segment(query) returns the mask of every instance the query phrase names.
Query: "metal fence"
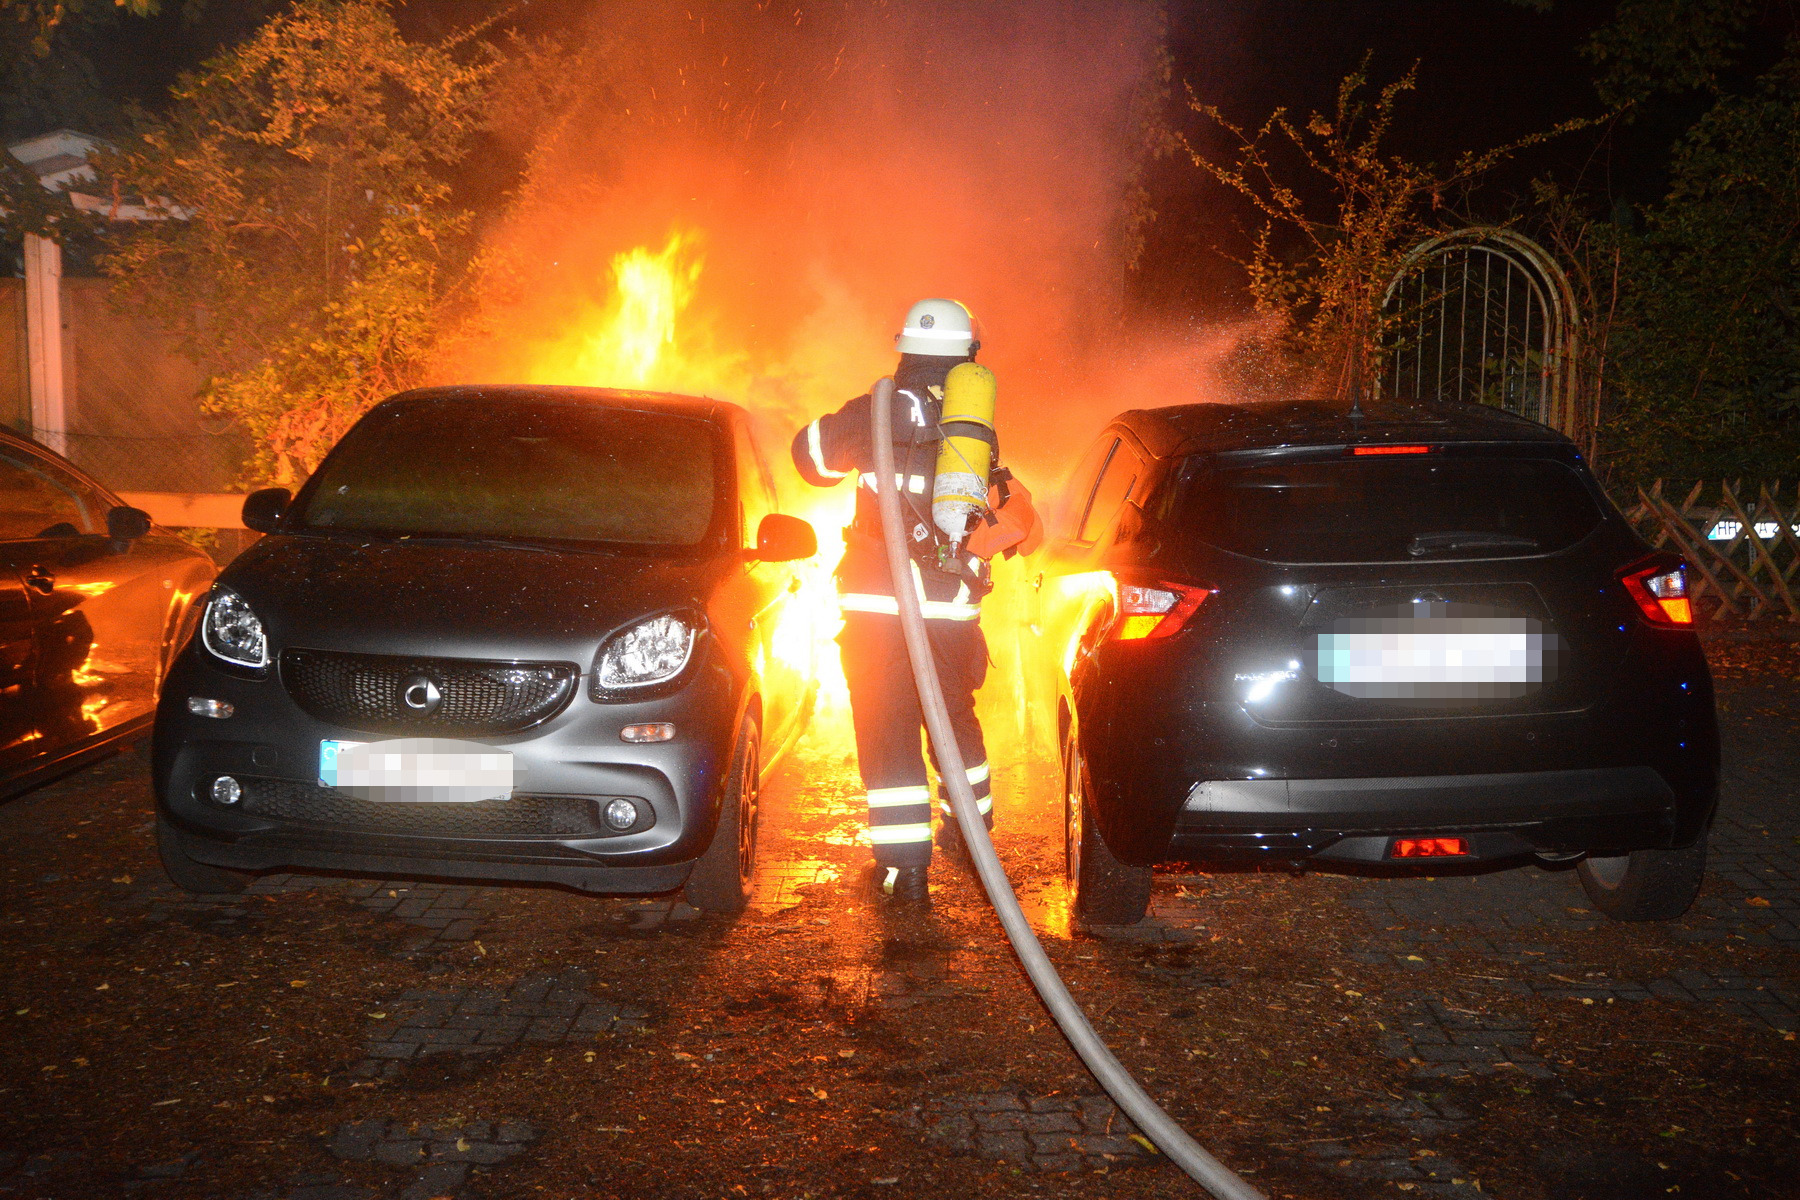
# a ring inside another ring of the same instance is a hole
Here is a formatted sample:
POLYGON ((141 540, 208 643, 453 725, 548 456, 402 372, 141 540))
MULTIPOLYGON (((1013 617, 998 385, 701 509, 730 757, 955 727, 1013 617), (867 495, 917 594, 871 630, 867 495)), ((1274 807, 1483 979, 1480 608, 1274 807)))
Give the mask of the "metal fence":
POLYGON ((1800 485, 1783 500, 1783 483, 1745 486, 1741 481, 1697 482, 1680 502, 1666 496, 1660 478, 1649 490, 1638 488, 1636 501, 1624 513, 1652 545, 1681 554, 1691 566, 1690 586, 1698 610, 1701 600, 1711 600, 1711 617, 1777 618, 1800 623, 1800 485))

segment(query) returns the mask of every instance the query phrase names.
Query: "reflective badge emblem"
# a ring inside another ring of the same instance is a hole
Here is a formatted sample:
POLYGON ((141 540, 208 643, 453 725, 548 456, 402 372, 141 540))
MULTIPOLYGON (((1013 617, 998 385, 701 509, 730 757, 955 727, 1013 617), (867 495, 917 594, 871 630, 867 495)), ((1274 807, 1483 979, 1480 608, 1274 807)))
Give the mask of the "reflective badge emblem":
POLYGON ((916 524, 913 531, 913 539, 917 542, 924 542, 929 536, 929 532, 923 524, 916 524))
POLYGON ((401 684, 400 697, 407 708, 423 715, 431 713, 438 709, 442 702, 442 693, 435 681, 423 674, 410 676, 401 684))
POLYGON ((919 317, 918 323, 921 328, 928 329, 932 328, 935 323, 934 317, 930 314, 925 314, 919 317))

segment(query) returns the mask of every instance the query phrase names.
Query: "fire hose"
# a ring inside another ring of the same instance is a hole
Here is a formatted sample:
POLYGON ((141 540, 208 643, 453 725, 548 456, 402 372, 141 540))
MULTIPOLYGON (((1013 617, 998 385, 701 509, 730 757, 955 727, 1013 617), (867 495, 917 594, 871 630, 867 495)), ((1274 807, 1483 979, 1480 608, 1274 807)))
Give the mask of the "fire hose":
POLYGON ((1267 1200, 1264 1196, 1195 1142, 1142 1088, 1104 1044, 1057 973, 1026 918, 992 844, 966 775, 965 764, 950 724, 902 532, 904 525, 896 482, 891 415, 894 380, 885 376, 872 388, 873 438, 878 498, 886 552, 902 628, 929 737, 968 851, 1007 937, 1036 990, 1074 1050, 1111 1097, 1153 1144, 1217 1200, 1267 1200))

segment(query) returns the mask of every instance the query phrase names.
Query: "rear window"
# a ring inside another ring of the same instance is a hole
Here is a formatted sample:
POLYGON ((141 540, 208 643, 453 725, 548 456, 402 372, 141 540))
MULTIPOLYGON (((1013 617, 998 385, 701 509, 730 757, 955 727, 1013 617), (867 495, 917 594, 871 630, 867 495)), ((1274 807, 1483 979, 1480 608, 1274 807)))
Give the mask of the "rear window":
POLYGON ((1227 551, 1270 561, 1300 563, 1415 561, 1507 557, 1556 552, 1582 540, 1604 517, 1578 472, 1564 463, 1530 458, 1457 459, 1423 455, 1221 465, 1193 459, 1184 469, 1170 503, 1169 517, 1202 541, 1227 551))
POLYGON ((706 422, 672 414, 616 409, 585 401, 461 396, 407 402, 369 415, 346 436, 309 486, 299 518, 301 527, 395 535, 461 536, 656 547, 691 547, 706 539, 719 511, 718 429, 706 422))

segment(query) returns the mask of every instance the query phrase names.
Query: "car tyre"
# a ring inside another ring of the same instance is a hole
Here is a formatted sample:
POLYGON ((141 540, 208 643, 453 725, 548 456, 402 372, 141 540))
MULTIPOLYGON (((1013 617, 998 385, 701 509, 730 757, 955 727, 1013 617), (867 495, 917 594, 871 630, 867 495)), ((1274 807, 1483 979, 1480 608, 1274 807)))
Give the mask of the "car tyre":
POLYGON ((1122 863, 1106 845, 1093 818, 1085 757, 1072 730, 1064 745, 1064 792, 1065 872, 1076 917, 1089 924, 1128 925, 1139 923, 1147 912, 1152 886, 1153 868, 1122 863))
POLYGON ((732 755, 718 821, 711 844, 695 864, 683 891, 687 903, 704 912, 729 915, 741 914, 748 905, 753 879, 759 818, 760 735, 754 716, 745 716, 732 755))
POLYGON ((1577 875, 1590 904, 1607 916, 1618 921, 1659 921, 1677 918, 1689 910, 1702 884, 1707 854, 1706 838, 1704 834, 1692 847, 1681 849, 1646 849, 1619 856, 1585 858, 1577 867, 1577 875))
POLYGON ((205 895, 238 894, 247 887, 252 877, 251 873, 219 867, 198 861, 188 854, 186 848, 187 837, 159 812, 156 818, 156 844, 165 873, 175 886, 189 893, 205 895))

